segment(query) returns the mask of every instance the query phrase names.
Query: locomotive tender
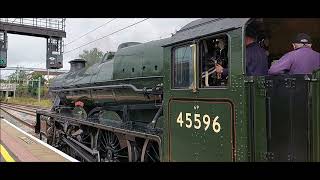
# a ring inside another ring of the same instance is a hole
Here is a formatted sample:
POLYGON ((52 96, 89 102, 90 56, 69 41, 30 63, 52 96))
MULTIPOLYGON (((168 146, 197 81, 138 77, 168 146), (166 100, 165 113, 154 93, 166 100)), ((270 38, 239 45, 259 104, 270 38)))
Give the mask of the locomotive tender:
MULTIPOLYGON (((320 161, 320 84, 320 70, 308 75, 246 76, 246 70, 244 36, 246 27, 255 23, 256 30, 269 37, 269 60, 276 60, 290 49, 290 38, 298 32, 308 32, 314 40, 320 40, 320 19, 277 19, 263 18, 259 19, 243 18, 215 18, 213 19, 199 19, 188 24, 170 38, 144 43, 129 42, 121 44, 116 52, 108 52, 99 63, 86 67, 84 60, 78 59, 72 60, 70 72, 56 77, 49 88, 55 103, 50 111, 38 110, 37 115, 36 133, 46 134, 47 142, 74 157, 84 161, 128 161, 132 162, 161 161, 226 161, 230 162, 247 161, 320 161), (214 63, 219 62, 209 60, 217 48, 216 43, 224 40, 226 56, 223 60, 229 67, 228 76, 223 79, 215 74, 214 63)), ((320 41, 314 41, 313 49, 320 50, 320 41)))

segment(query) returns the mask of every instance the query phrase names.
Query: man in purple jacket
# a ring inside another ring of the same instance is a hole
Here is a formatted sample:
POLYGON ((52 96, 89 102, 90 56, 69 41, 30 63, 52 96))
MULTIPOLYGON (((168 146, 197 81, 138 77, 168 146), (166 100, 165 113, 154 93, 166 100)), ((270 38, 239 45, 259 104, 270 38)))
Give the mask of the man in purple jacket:
POLYGON ((311 47, 312 45, 310 36, 306 34, 302 33, 301 33, 297 35, 297 36, 293 41, 292 43, 294 50, 286 54, 282 57, 270 67, 269 72, 269 74, 273 75, 285 73, 292 74, 310 74, 315 70, 319 69, 320 67, 320 54, 312 49, 311 47))

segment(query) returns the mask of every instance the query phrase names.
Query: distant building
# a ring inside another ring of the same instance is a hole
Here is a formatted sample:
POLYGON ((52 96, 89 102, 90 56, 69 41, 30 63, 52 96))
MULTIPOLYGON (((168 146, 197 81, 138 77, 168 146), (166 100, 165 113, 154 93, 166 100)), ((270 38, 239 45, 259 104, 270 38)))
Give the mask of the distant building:
POLYGON ((48 71, 34 71, 28 75, 28 79, 31 79, 32 75, 36 73, 39 74, 43 75, 45 80, 48 81, 50 79, 54 78, 59 75, 62 74, 64 74, 64 72, 58 72, 50 71, 48 74, 48 71))

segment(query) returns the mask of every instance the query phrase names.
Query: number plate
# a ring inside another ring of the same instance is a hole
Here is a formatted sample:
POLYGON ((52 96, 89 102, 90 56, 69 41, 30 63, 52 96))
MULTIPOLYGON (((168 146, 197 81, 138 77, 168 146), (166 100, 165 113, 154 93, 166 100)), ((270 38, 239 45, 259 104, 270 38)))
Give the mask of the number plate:
POLYGON ((233 119, 232 121, 233 113, 233 108, 230 102, 212 101, 195 101, 175 100, 171 100, 169 108, 170 113, 170 130, 169 137, 170 145, 169 149, 172 161, 232 161, 232 143, 233 119))

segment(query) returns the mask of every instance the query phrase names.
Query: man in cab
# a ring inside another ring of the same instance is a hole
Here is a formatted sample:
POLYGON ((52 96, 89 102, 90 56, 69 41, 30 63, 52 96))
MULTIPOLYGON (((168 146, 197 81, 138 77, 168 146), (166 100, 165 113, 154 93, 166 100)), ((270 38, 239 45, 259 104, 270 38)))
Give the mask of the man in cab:
MULTIPOLYGON (((245 41, 246 49, 246 75, 249 76, 263 76, 268 74, 268 60, 267 55, 264 49, 260 47, 259 43, 257 41, 257 37, 258 33, 256 31, 254 27, 248 26, 246 29, 245 41)), ((228 73, 228 69, 226 67, 225 70, 222 66, 218 65, 216 67, 216 72, 224 74, 228 73)))

